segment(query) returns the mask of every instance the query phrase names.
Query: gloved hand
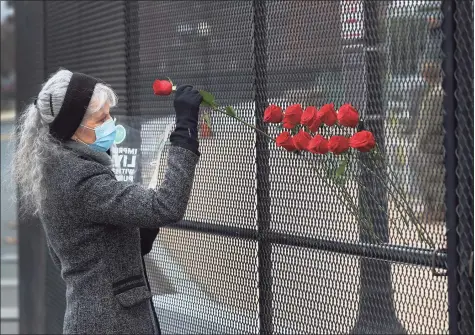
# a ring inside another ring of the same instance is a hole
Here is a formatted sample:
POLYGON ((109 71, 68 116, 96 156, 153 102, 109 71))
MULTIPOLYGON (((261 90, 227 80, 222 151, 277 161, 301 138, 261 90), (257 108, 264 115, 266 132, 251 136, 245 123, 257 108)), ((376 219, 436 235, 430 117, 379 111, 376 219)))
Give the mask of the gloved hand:
POLYGON ((198 143, 197 139, 198 135, 198 125, 199 107, 202 101, 202 97, 198 90, 189 85, 185 85, 178 87, 178 88, 175 94, 174 104, 176 116, 176 126, 175 131, 171 134, 170 139, 172 145, 180 146, 194 152, 199 155, 198 148, 198 143))
POLYGON ((140 232, 141 250, 142 256, 149 254, 152 249, 153 245, 154 242, 159 232, 159 228, 140 228, 139 231, 140 232))

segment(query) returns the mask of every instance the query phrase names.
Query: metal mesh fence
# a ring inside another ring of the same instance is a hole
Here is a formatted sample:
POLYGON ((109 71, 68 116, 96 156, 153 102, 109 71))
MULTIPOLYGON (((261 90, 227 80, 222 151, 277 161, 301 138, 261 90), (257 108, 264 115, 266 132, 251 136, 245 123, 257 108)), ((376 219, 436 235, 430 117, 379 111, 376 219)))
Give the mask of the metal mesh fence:
MULTIPOLYGON (((29 216, 24 216, 19 220, 18 235, 21 240, 18 250, 19 256, 19 298, 20 308, 19 312, 20 322, 20 333, 33 333, 39 329, 43 329, 44 318, 43 317, 45 293, 44 285, 45 273, 44 265, 46 261, 47 253, 45 249, 45 241, 41 226, 38 220, 29 216), (41 268, 35 266, 42 264, 41 268)), ((22 108, 31 102, 32 97, 37 93, 44 78, 44 46, 43 23, 44 19, 42 2, 26 2, 22 1, 15 4, 16 35, 19 40, 22 36, 28 36, 27 43, 16 43, 17 70, 16 68, 17 84, 22 90, 17 90, 16 99, 18 108, 22 108)))
MULTIPOLYGON (((317 170, 339 162, 335 159, 292 155, 276 147, 259 134, 225 116, 212 114, 212 130, 200 129, 201 156, 185 220, 161 230, 152 250, 145 260, 154 302, 163 333, 239 333, 283 334, 338 333, 449 333, 449 313, 455 313, 460 333, 473 332, 473 282, 467 271, 473 242, 473 1, 456 1, 454 38, 458 47, 453 54, 459 65, 455 73, 457 110, 444 110, 444 96, 450 93, 442 81, 443 39, 443 1, 159 1, 155 2, 61 1, 45 2, 45 71, 49 74, 61 67, 98 76, 115 88, 121 102, 114 113, 127 130, 127 137, 114 153, 118 178, 132 180, 154 188, 164 174, 168 144, 157 162, 157 144, 173 122, 172 97, 153 97, 151 86, 154 79, 166 77, 212 92, 220 103, 233 106, 240 118, 276 137, 278 130, 263 123, 263 109, 271 103, 284 107, 297 103, 307 106, 351 102, 363 116, 366 128, 373 131, 386 159, 377 176, 361 173, 361 166, 354 163, 354 177, 348 179, 343 189, 327 183, 317 170), (447 242, 446 229, 456 223, 446 222, 446 153, 444 144, 449 131, 444 123, 447 113, 455 113, 458 163, 457 249, 459 282, 448 283, 447 277, 432 274, 445 271, 451 247, 447 242), (398 210, 397 197, 391 197, 388 177, 402 188, 413 210, 433 244, 420 240, 416 227, 408 226, 398 210), (346 195, 358 199, 358 209, 369 211, 379 243, 372 241, 353 212, 341 204, 346 195), (458 307, 448 313, 451 290, 449 285, 457 285, 458 307)), ((57 272, 47 270, 46 327, 52 334, 61 330, 64 296, 57 272)))
POLYGON ((455 95, 457 102, 456 118, 457 124, 456 132, 457 144, 457 149, 456 153, 458 160, 457 174, 459 182, 457 190, 459 200, 457 211, 459 222, 457 233, 460 243, 457 249, 460 264, 457 270, 460 277, 460 282, 457 288, 460 294, 460 301, 457 307, 461 314, 458 329, 461 333, 473 332, 473 271, 473 248, 473 172, 474 168, 473 161, 474 125, 473 112, 473 77, 465 77, 462 73, 473 73, 473 2, 461 2, 457 5, 454 17, 456 28, 454 38, 458 47, 454 56, 457 64, 457 69, 454 75, 458 83, 455 95))

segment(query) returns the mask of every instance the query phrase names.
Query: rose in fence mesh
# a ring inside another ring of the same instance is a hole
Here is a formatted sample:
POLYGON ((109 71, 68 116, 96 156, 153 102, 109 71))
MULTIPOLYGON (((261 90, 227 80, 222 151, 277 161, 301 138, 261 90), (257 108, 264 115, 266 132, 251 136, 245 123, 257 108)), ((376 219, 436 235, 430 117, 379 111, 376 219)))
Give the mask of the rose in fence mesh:
MULTIPOLYGON (((265 109, 263 121, 276 128, 280 134, 275 138, 264 131, 240 118, 232 106, 220 106, 212 94, 205 91, 200 91, 203 98, 202 105, 208 107, 214 112, 226 115, 262 134, 277 146, 289 152, 289 159, 302 159, 308 162, 316 177, 322 180, 326 187, 336 188, 343 197, 341 203, 358 221, 361 227, 375 243, 384 243, 374 229, 374 218, 369 209, 381 211, 388 217, 389 223, 395 230, 405 245, 405 233, 396 221, 400 219, 407 229, 415 228, 420 241, 427 243, 430 247, 435 248, 435 243, 414 211, 387 158, 383 148, 379 146, 371 130, 364 127, 365 123, 354 106, 348 103, 336 109, 334 103, 327 103, 318 109, 314 106, 308 106, 304 109, 300 104, 289 105, 285 110, 278 105, 270 105, 265 109), (380 198, 369 190, 370 178, 386 188, 387 198, 380 198), (354 182, 361 191, 367 190, 364 197, 356 197, 348 191, 347 182, 354 182), (388 213, 387 202, 393 203, 398 216, 393 218, 388 213)), ((171 80, 156 80, 153 85, 155 95, 170 95, 175 89, 171 80)), ((208 132, 212 131, 210 113, 203 113, 203 124, 208 132)))

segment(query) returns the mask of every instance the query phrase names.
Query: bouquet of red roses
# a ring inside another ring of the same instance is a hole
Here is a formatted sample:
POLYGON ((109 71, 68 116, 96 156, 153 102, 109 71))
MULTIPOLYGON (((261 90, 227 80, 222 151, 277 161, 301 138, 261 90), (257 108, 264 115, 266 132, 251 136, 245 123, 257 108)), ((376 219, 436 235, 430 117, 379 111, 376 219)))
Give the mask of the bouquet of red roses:
POLYGON ((274 105, 267 107, 264 113, 264 122, 269 123, 278 124, 281 128, 286 129, 276 139, 276 145, 289 151, 302 150, 308 151, 314 154, 326 154, 330 152, 337 155, 347 152, 351 148, 363 152, 367 152, 373 149, 376 144, 374 136, 370 131, 364 130, 357 132, 349 138, 344 136, 335 135, 328 139, 318 133, 324 124, 329 127, 339 125, 343 127, 356 128, 359 121, 359 115, 356 109, 350 104, 346 104, 342 105, 337 113, 333 103, 327 103, 318 110, 315 106, 308 106, 304 111, 300 104, 295 104, 288 107, 284 113, 281 107, 274 105))
MULTIPOLYGON (((370 214, 360 209, 368 207, 360 203, 361 199, 357 199, 348 190, 345 184, 350 179, 361 189, 368 188, 367 181, 363 182, 360 177, 362 171, 379 181, 387 189, 388 199, 380 199, 371 192, 365 192, 372 206, 388 211, 383 201, 391 201, 394 205, 399 217, 408 228, 414 227, 420 240, 435 249, 435 245, 425 228, 415 214, 403 190, 392 173, 387 171, 392 169, 384 154, 379 150, 373 133, 368 130, 357 130, 358 125, 363 122, 356 108, 349 103, 343 104, 337 111, 333 103, 327 103, 318 109, 314 106, 307 106, 304 110, 300 104, 289 105, 284 111, 280 106, 270 105, 264 110, 263 122, 274 125, 280 133, 276 138, 239 118, 232 106, 220 107, 212 94, 205 91, 200 91, 203 98, 203 105, 211 108, 211 110, 228 116, 264 135, 276 145, 290 152, 299 153, 301 157, 312 163, 311 157, 316 155, 328 158, 321 160, 319 166, 311 165, 317 176, 331 189, 336 188, 343 197, 342 203, 351 214, 357 218, 361 225, 377 243, 379 239, 374 232, 374 223, 370 214)), ((153 85, 154 93, 158 95, 170 95, 176 88, 170 80, 156 80, 153 85)), ((388 219, 404 243, 405 235, 400 229, 396 218, 391 218, 388 214, 388 219)), ((208 133, 211 129, 210 114, 206 113, 203 116, 203 125, 208 133)))

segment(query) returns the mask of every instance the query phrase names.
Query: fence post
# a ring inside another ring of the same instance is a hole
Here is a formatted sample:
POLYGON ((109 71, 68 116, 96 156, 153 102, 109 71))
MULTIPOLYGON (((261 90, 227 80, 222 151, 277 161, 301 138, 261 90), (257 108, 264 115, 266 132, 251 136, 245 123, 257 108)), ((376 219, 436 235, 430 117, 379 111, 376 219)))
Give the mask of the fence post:
MULTIPOLYGON (((19 330, 20 334, 44 333, 46 318, 45 305, 46 263, 49 257, 44 233, 40 220, 35 216, 26 214, 22 216, 18 215, 18 285, 19 295, 18 300, 19 322, 19 330)), ((44 3, 40 1, 14 1, 16 42, 16 75, 17 79, 16 100, 16 123, 18 123, 23 108, 32 101, 32 97, 37 95, 45 78, 44 67, 44 53, 45 49, 44 30, 45 25, 44 16, 44 3)), ((21 190, 17 189, 17 214, 22 213, 22 207, 21 190)))
POLYGON ((456 129, 455 114, 456 103, 454 94, 455 92, 455 76, 454 78, 455 67, 454 56, 455 52, 454 29, 454 22, 453 18, 455 6, 455 0, 443 0, 442 5, 442 9, 443 19, 442 23, 443 39, 442 50, 444 55, 442 66, 443 73, 444 107, 444 121, 445 135, 444 139, 445 153, 445 184, 446 192, 445 196, 447 231, 447 260, 449 319, 449 334, 458 334, 457 327, 460 315, 458 309, 459 296, 457 288, 459 279, 457 271, 458 259, 457 246, 458 242, 458 238, 456 230, 457 224, 457 215, 456 211, 457 203, 457 197, 456 193, 457 185, 457 179, 456 172, 457 164, 455 152, 456 148, 455 127, 456 129))
POLYGON ((457 227, 451 233, 457 233, 458 238, 456 250, 458 258, 457 270, 458 274, 458 285, 457 290, 459 302, 456 310, 460 313, 457 330, 461 334, 473 334, 474 307, 473 302, 474 297, 473 286, 473 217, 474 211, 473 204, 473 181, 474 165, 473 161, 474 145, 474 136, 473 67, 474 63, 473 44, 473 1, 455 0, 454 20, 455 28, 455 52, 454 56, 455 68, 454 76, 456 81, 455 94, 456 107, 455 112, 455 118, 456 126, 455 133, 457 144, 456 150, 457 166, 456 174, 457 182, 457 227))
POLYGON ((134 175, 134 182, 138 183, 142 183, 141 148, 141 125, 142 121, 141 116, 139 94, 136 84, 140 82, 139 59, 139 23, 138 18, 139 2, 125 1, 123 4, 125 13, 124 14, 125 44, 126 81, 126 104, 125 109, 128 125, 135 130, 134 135, 125 142, 130 146, 137 149, 136 169, 134 175))
POLYGON ((447 273, 448 277, 449 329, 449 334, 473 334, 473 280, 468 271, 471 253, 473 252, 473 6, 472 2, 453 0, 443 0, 442 5, 443 18, 442 27, 444 38, 442 49, 444 58, 443 62, 444 120, 445 136, 444 140, 445 152, 445 168, 447 243, 447 273))
MULTIPOLYGON (((269 163, 269 146, 268 139, 260 133, 256 133, 257 209, 258 249, 258 276, 259 298, 259 324, 260 334, 273 334, 272 291, 272 261, 271 259, 272 247, 271 243, 266 239, 267 233, 270 229, 270 210, 269 177, 270 172, 269 163)), ((254 41, 255 107, 255 118, 256 126, 266 132, 267 127, 263 120, 263 113, 268 104, 267 89, 267 28, 266 17, 267 13, 266 0, 253 0, 254 41)))
MULTIPOLYGON (((357 320, 351 334, 405 334, 406 332, 396 315, 393 302, 393 294, 391 274, 391 263, 360 257, 360 275, 359 308, 357 320)), ((363 126, 372 131, 380 148, 385 148, 385 142, 386 138, 384 129, 385 117, 383 94, 384 58, 381 48, 379 9, 379 2, 364 0, 363 5, 364 28, 363 37, 363 46, 365 73, 365 85, 366 107, 364 117, 366 121, 363 126)), ((363 189, 359 187, 360 210, 368 214, 373 222, 374 232, 382 242, 389 242, 389 237, 387 195, 386 187, 375 181, 372 173, 362 172, 361 183, 368 186, 363 189), (368 193, 372 194, 378 199, 384 199, 381 203, 384 208, 377 208, 371 205, 371 198, 368 193)), ((373 243, 373 239, 365 230, 360 228, 360 242, 373 243)), ((387 173, 386 168, 378 168, 381 179, 384 184, 387 173)), ((371 166, 371 161, 364 155, 360 155, 360 159, 366 159, 365 165, 371 166)))

